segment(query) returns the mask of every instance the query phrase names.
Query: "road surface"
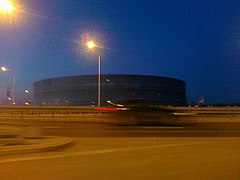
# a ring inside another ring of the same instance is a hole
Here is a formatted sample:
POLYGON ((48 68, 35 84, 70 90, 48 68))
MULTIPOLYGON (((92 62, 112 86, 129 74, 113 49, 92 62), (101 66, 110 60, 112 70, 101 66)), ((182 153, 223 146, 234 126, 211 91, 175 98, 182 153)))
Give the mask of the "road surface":
POLYGON ((68 136, 73 138, 75 143, 72 147, 58 151, 14 156, 0 157, 0 180, 19 179, 58 179, 56 180, 66 179, 164 179, 240 179, 240 136, 239 124, 205 124, 190 126, 133 126, 87 123, 63 123, 54 122, 50 123, 35 123, 30 125, 40 126, 45 135, 55 135, 68 136))
POLYGON ((240 137, 240 123, 233 123, 229 124, 225 123, 217 123, 209 124, 211 123, 204 124, 180 125, 169 126, 169 125, 160 126, 150 125, 124 125, 104 123, 78 123, 74 122, 70 123, 56 122, 52 122, 47 125, 40 123, 34 124, 37 126, 42 127, 44 135, 52 135, 74 137, 240 137))

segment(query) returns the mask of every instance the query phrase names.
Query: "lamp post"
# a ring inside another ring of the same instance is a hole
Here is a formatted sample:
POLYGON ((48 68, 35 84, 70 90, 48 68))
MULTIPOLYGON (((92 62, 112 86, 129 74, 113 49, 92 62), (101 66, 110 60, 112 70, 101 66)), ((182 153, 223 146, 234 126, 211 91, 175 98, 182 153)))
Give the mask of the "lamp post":
MULTIPOLYGON (((101 106, 101 57, 99 51, 98 54, 98 106, 101 106)), ((100 47, 98 46, 93 42, 95 41, 90 40, 92 41, 87 42, 87 47, 90 49, 94 49, 96 47, 100 47)))
POLYGON ((31 106, 31 99, 29 94, 29 90, 27 89, 24 90, 24 91, 26 95, 27 101, 26 99, 25 105, 29 106, 30 104, 31 106))
POLYGON ((5 68, 7 67, 2 66, 1 69, 3 72, 7 72, 7 71, 12 73, 13 77, 13 93, 12 104, 15 105, 16 103, 16 76, 14 72, 9 70, 10 69, 5 68))

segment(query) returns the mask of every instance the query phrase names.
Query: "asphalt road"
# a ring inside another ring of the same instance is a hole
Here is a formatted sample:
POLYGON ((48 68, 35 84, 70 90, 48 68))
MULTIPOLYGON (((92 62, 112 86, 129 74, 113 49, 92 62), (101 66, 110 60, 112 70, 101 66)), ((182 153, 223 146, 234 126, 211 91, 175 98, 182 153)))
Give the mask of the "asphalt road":
POLYGON ((234 123, 228 124, 226 123, 200 124, 176 125, 166 125, 162 126, 150 125, 125 125, 121 124, 101 123, 78 123, 74 122, 70 123, 62 123, 64 122, 59 123, 53 122, 46 125, 44 123, 36 124, 34 125, 41 127, 44 135, 68 136, 69 137, 240 137, 240 123, 234 123))
POLYGON ((30 124, 41 127, 44 135, 50 135, 67 136, 71 137, 75 140, 75 144, 70 148, 59 151, 3 157, 0 158, 0 180, 19 179, 92 179, 195 179, 228 179, 235 180, 240 179, 240 124, 199 124, 183 126, 179 125, 172 126, 130 125, 124 125, 93 123, 66 123, 60 122, 43 123, 39 122, 30 124))
POLYGON ((239 143, 240 138, 161 138, 75 138, 76 145, 68 149, 60 151, 36 154, 31 154, 19 156, 14 156, 5 158, 1 156, 0 163, 0 179, 4 180, 15 179, 52 179, 60 180, 63 179, 139 179, 220 179, 226 180, 227 179, 236 180, 240 178, 240 152, 239 143))

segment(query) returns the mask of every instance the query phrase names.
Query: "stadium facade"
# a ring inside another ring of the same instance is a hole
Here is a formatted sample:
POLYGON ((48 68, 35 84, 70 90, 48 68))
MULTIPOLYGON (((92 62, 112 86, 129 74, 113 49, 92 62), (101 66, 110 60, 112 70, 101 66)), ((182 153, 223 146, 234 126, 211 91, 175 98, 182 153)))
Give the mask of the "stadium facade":
MULTIPOLYGON (((107 101, 110 101, 114 103, 129 105, 139 104, 158 105, 173 105, 180 106, 186 104, 186 93, 185 82, 181 80, 173 78, 155 76, 137 75, 131 75, 105 74, 101 76, 101 105, 108 105, 107 101)), ((34 83, 34 100, 36 105, 92 105, 97 103, 98 75, 80 75, 78 76, 71 76, 52 78, 38 81, 34 83)))

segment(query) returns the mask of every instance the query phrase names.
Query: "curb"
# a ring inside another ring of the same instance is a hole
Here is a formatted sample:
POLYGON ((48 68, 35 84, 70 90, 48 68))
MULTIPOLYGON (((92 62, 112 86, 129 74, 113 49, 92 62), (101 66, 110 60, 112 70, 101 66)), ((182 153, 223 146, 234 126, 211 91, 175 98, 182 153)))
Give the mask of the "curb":
POLYGON ((68 147, 73 144, 74 141, 72 139, 65 137, 48 136, 44 136, 46 137, 35 139, 24 139, 24 145, 16 145, 4 146, 0 146, 0 156, 8 155, 25 154, 30 153, 34 153, 43 152, 52 151, 65 148, 68 147))

